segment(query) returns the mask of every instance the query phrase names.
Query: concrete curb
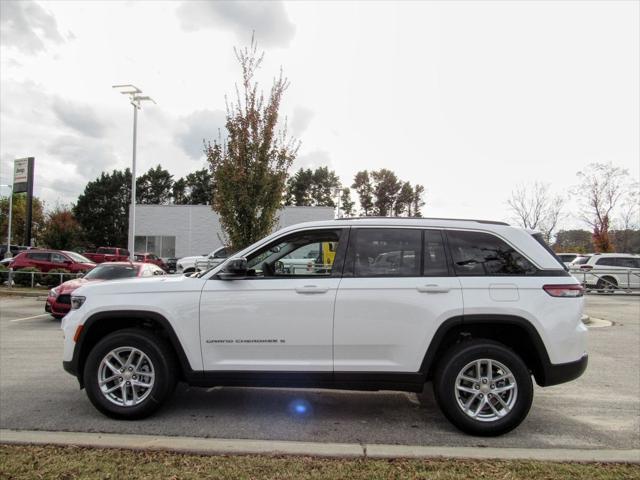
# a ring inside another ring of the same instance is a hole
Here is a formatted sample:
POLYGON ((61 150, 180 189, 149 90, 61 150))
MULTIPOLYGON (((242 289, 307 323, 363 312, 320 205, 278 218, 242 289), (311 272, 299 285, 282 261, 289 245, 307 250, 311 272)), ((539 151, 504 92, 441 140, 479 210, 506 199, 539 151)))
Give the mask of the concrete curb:
POLYGON ((10 289, 0 289, 0 296, 6 295, 7 296, 30 297, 36 298, 41 297, 46 300, 48 294, 48 290, 43 290, 39 292, 27 291, 22 291, 10 289))
POLYGON ((640 463, 640 449, 625 450, 547 449, 502 448, 411 446, 371 444, 357 444, 256 440, 199 438, 146 435, 131 435, 104 433, 34 431, 1 429, 0 434, 0 444, 27 445, 51 445, 126 449, 214 455, 297 455, 336 458, 375 458, 379 459, 406 458, 422 459, 431 458, 454 458, 477 459, 530 460, 569 462, 640 463))

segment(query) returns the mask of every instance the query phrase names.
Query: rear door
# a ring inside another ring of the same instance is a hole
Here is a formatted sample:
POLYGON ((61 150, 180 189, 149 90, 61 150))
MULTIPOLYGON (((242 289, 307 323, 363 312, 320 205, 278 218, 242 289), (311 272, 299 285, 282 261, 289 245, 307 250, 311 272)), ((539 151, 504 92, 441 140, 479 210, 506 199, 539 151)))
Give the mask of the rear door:
POLYGON ((27 254, 28 259, 30 264, 42 272, 48 272, 53 266, 51 262, 51 254, 47 252, 33 252, 27 254))
POLYGON ((352 228, 343 277, 336 300, 334 324, 334 372, 418 372, 429 344, 437 328, 446 319, 463 313, 462 296, 458 279, 449 271, 441 231, 415 228, 378 227, 352 228))

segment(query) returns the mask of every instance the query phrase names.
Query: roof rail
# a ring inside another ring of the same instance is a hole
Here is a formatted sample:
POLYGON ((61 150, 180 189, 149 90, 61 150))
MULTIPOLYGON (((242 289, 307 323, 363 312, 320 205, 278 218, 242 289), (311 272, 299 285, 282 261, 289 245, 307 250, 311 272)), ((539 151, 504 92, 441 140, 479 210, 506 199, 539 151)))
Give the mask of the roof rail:
POLYGON ((509 224, 505 222, 488 220, 474 219, 447 218, 439 217, 412 217, 390 216, 361 216, 357 217, 342 217, 335 220, 365 220, 369 219, 392 220, 434 220, 457 221, 467 221, 485 224, 509 226, 509 224))

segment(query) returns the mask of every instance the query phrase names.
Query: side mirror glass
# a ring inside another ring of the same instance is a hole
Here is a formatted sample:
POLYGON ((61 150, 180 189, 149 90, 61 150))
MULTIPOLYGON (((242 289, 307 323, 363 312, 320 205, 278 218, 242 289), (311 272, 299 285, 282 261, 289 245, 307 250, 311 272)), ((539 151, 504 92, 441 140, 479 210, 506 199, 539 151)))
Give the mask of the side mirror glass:
POLYGON ((245 278, 247 274, 248 267, 246 258, 240 257, 232 258, 227 261, 223 270, 218 274, 219 278, 228 280, 245 278))

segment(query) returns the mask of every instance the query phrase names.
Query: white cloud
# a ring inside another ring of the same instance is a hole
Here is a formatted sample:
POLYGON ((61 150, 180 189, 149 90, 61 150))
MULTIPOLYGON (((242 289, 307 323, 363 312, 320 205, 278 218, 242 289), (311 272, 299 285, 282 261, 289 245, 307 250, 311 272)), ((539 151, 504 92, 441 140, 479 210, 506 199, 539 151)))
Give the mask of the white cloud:
POLYGON ((13 47, 29 54, 34 54, 46 49, 46 42, 62 43, 64 40, 58 29, 55 17, 44 9, 37 3, 31 0, 3 0, 0 4, 0 38, 3 45, 13 47))
POLYGON ((53 111, 64 124, 82 134, 94 137, 99 137, 104 134, 107 126, 106 122, 98 116, 97 112, 89 105, 73 102, 59 98, 54 98, 52 106, 53 111))
POLYGON ((192 158, 196 159, 200 159, 204 156, 203 149, 204 151, 203 141, 208 142, 218 138, 220 133, 223 137, 225 133, 226 114, 222 111, 200 110, 181 118, 179 131, 176 135, 176 140, 181 148, 192 158))
POLYGON ((189 31, 219 27, 232 30, 236 35, 239 41, 246 43, 254 30, 260 45, 287 47, 295 33, 295 26, 289 19, 281 1, 238 1, 185 1, 177 8, 177 14, 183 29, 189 31))
POLYGON ((290 124, 291 130, 294 136, 300 137, 307 129, 311 123, 314 113, 311 109, 302 106, 298 106, 294 108, 292 118, 290 124))

